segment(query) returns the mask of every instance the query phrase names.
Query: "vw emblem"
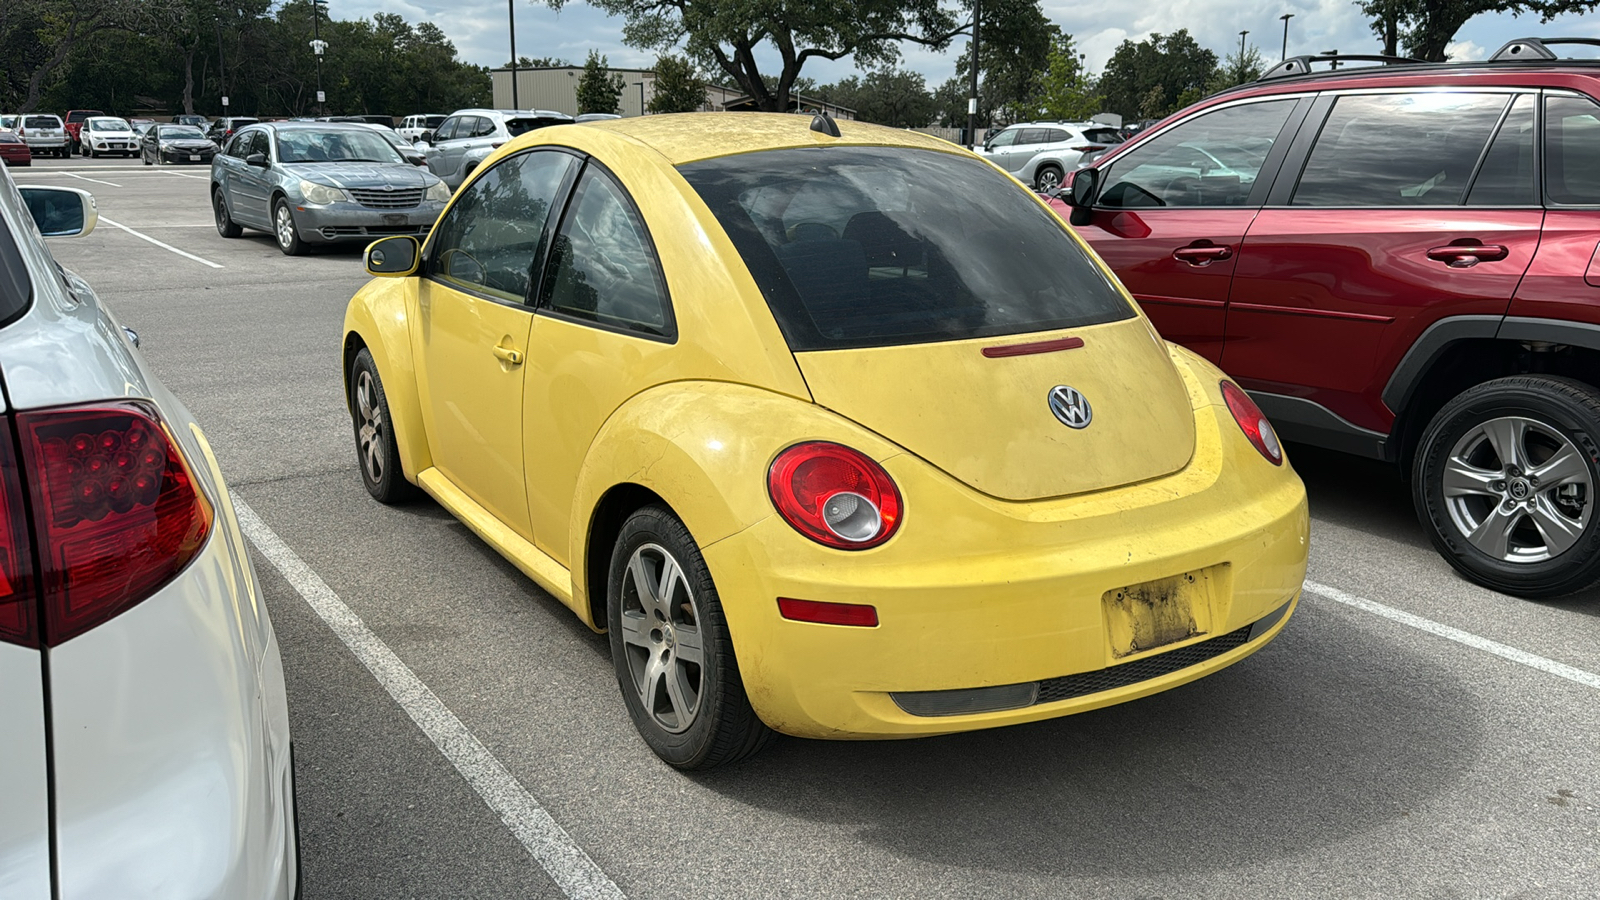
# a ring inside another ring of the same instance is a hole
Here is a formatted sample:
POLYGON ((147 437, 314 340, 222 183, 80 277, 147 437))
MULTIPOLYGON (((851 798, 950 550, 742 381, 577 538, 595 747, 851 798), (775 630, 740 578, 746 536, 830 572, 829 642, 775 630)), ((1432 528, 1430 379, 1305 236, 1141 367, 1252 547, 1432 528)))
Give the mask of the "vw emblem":
POLYGON ((1076 389, 1062 384, 1050 389, 1048 396, 1048 404, 1055 417, 1064 424, 1075 429, 1087 428, 1092 419, 1092 408, 1087 399, 1076 389))

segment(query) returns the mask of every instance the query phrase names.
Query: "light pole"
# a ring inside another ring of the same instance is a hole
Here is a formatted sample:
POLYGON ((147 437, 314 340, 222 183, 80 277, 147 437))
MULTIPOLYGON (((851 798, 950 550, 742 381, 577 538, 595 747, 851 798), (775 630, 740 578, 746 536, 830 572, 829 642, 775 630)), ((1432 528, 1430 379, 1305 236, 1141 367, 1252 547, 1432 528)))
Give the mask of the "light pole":
POLYGON ((968 128, 969 148, 975 150, 978 142, 976 136, 978 103, 979 61, 979 42, 980 0, 974 0, 972 25, 970 89, 968 108, 968 128))
POLYGON ((508 0, 508 7, 511 60, 510 66, 512 109, 520 109, 517 80, 517 65, 518 61, 515 46, 515 23, 514 6, 515 0, 508 0))
POLYGON ((1295 14, 1287 13, 1280 17, 1284 24, 1283 39, 1283 45, 1280 60, 1286 59, 1287 40, 1289 25, 1289 20, 1293 18, 1295 14))
POLYGON ((1243 30, 1239 33, 1241 38, 1240 49, 1239 54, 1242 67, 1246 46, 1246 41, 1245 39, 1249 32, 1248 30, 1243 30))
POLYGON ((1337 70, 1339 63, 1337 58, 1338 52, 1337 48, 1332 50, 1322 51, 1319 55, 1330 57, 1332 58, 1331 67, 1332 70, 1337 70))
POLYGON ((327 44, 320 39, 320 20, 322 11, 326 8, 327 0, 312 0, 314 38, 311 45, 316 58, 317 82, 317 97, 319 116, 326 116, 325 101, 325 94, 323 90, 322 73, 323 57, 327 44))

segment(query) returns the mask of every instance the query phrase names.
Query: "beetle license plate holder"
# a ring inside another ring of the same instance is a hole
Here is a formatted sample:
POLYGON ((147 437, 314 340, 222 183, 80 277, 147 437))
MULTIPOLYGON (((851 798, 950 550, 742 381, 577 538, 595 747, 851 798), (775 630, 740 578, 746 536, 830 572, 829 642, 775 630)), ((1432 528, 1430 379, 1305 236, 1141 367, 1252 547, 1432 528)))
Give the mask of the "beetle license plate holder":
POLYGON ((1213 567, 1106 591, 1101 597, 1111 651, 1114 657, 1122 658, 1173 644, 1208 633, 1211 629, 1213 593, 1221 567, 1213 567))

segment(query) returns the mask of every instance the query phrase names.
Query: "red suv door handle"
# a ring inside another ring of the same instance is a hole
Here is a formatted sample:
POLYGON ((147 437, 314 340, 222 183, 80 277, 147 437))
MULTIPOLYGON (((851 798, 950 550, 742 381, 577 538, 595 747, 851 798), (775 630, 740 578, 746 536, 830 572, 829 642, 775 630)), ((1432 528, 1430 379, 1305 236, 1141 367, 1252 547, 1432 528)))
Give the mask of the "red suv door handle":
POLYGON ((1505 259, 1508 255, 1508 249, 1501 245, 1454 244, 1446 246, 1433 248, 1427 251, 1428 258, 1437 261, 1441 261, 1454 268, 1471 267, 1481 261, 1496 261, 1505 259))
POLYGON ((1198 241, 1188 246, 1179 248, 1173 251, 1174 258, 1196 266, 1203 266, 1215 261, 1229 259, 1232 255, 1232 250, 1229 246, 1212 244, 1208 241, 1202 242, 1198 241))

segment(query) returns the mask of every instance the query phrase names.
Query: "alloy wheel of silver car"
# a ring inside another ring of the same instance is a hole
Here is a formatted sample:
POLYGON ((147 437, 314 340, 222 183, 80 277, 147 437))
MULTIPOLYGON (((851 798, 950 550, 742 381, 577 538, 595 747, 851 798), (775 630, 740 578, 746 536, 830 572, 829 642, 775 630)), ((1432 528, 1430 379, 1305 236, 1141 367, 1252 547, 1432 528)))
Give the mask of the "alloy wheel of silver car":
POLYGON ((381 483, 388 464, 382 405, 378 401, 377 389, 370 371, 361 370, 357 376, 354 392, 357 419, 357 435, 359 454, 365 473, 373 483, 381 483))
POLYGON ((295 240, 295 232, 291 214, 287 206, 280 203, 277 207, 275 215, 275 232, 280 246, 284 248, 291 247, 295 240))
POLYGON ((1053 167, 1047 166, 1041 168, 1036 175, 1037 191, 1041 193, 1048 192, 1059 186, 1062 180, 1062 173, 1053 167))
POLYGON ((691 728, 699 712, 703 688, 705 651, 698 603, 679 563, 662 545, 648 542, 634 551, 624 572, 621 601, 621 636, 633 687, 644 710, 659 728, 674 735, 691 728))
POLYGON ((1519 415, 1490 419, 1468 430, 1452 447, 1442 473, 1443 498, 1453 524, 1467 541, 1491 558, 1512 563, 1539 562, 1557 557, 1571 548, 1583 534, 1592 515, 1594 486, 1583 453, 1566 436, 1540 421, 1519 415))

